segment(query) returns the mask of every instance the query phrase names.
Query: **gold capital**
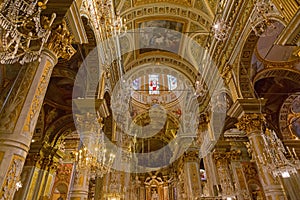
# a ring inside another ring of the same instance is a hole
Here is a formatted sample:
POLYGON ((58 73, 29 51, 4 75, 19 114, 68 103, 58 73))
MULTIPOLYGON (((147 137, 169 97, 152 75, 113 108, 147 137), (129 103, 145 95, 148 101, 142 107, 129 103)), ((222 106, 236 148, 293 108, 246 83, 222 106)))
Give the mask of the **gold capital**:
POLYGON ((265 118, 263 114, 246 114, 242 116, 238 123, 236 123, 237 128, 242 131, 245 131, 247 135, 255 131, 260 131, 262 128, 263 123, 264 125, 265 119, 265 118))
POLYGON ((67 28, 67 25, 65 21, 63 19, 62 23, 57 26, 57 28, 52 30, 51 33, 49 40, 46 46, 47 48, 55 54, 56 54, 57 58, 62 58, 68 60, 74 55, 76 51, 71 44, 73 39, 73 37, 67 28))

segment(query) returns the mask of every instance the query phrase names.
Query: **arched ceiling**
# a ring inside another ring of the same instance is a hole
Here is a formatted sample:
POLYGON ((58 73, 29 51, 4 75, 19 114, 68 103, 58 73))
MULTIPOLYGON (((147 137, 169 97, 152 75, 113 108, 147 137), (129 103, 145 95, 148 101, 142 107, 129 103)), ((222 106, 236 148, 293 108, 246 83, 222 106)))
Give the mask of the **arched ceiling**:
MULTIPOLYGON (((126 67, 131 68, 137 60, 142 60, 141 57, 154 57, 161 59, 166 51, 159 50, 160 46, 164 49, 172 49, 173 53, 169 54, 168 58, 170 62, 177 62, 183 59, 178 59, 178 55, 182 57, 193 50, 185 48, 189 45, 186 45, 184 37, 190 38, 201 46, 203 47, 207 45, 208 35, 209 35, 219 1, 217 0, 150 0, 146 1, 138 0, 116 0, 115 3, 116 9, 125 20, 129 32, 140 28, 155 27, 162 28, 160 29, 154 29, 154 33, 150 34, 151 38, 142 38, 142 40, 134 38, 129 42, 134 43, 136 51, 130 52, 122 56, 126 67), (169 29, 172 31, 177 31, 181 34, 179 38, 169 37, 167 35, 162 29, 169 29), (143 45, 151 44, 153 41, 155 48, 153 49, 142 49, 143 45), (172 43, 176 46, 171 48, 172 43)), ((180 67, 181 63, 178 63, 178 69, 181 68, 181 72, 189 76, 189 78, 193 79, 198 75, 196 70, 189 69, 188 65, 180 67)))

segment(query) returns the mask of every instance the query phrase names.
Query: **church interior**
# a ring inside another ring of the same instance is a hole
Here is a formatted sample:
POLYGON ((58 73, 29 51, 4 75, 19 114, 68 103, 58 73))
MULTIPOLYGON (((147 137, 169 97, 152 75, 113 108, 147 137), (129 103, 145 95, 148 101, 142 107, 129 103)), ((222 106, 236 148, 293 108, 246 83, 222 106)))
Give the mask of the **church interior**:
POLYGON ((300 0, 66 0, 0 0, 0 200, 203 200, 300 200, 300 193, 300 0))

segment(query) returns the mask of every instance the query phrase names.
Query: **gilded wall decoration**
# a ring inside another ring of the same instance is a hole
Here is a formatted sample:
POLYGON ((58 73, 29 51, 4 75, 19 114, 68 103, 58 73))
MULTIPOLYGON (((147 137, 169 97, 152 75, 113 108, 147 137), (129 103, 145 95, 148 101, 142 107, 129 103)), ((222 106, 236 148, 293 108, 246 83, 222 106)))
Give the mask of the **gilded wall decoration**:
POLYGON ((261 114, 246 114, 242 116, 242 117, 236 125, 239 130, 244 131, 248 134, 249 134, 255 131, 261 131, 263 126, 264 126, 265 122, 265 117, 261 114))
POLYGON ((192 0, 146 0, 148 1, 142 0, 135 0, 133 1, 135 6, 145 5, 146 4, 163 3, 168 3, 177 4, 185 6, 192 6, 192 0))
POLYGON ((13 195, 16 189, 16 183, 19 181, 20 175, 21 174, 24 161, 24 158, 20 156, 16 155, 15 154, 12 158, 12 160, 8 169, 5 180, 2 186, 2 188, 0 192, 0 199, 3 200, 11 200, 13 199, 13 195))
POLYGON ((213 17, 214 15, 214 11, 212 10, 215 5, 211 5, 211 4, 208 5, 207 1, 201 0, 196 0, 194 4, 194 8, 195 8, 202 11, 209 16, 213 17))

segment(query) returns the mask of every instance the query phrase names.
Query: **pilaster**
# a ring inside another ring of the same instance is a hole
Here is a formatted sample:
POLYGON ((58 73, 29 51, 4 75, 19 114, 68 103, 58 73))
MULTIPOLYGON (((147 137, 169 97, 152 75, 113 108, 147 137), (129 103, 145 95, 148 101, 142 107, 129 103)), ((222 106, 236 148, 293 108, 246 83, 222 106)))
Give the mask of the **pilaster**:
POLYGON ((187 195, 187 199, 191 200, 196 198, 197 197, 201 196, 202 190, 201 186, 200 173, 200 169, 199 150, 197 149, 189 149, 184 155, 183 159, 184 163, 183 164, 184 175, 185 181, 184 179, 187 195))

